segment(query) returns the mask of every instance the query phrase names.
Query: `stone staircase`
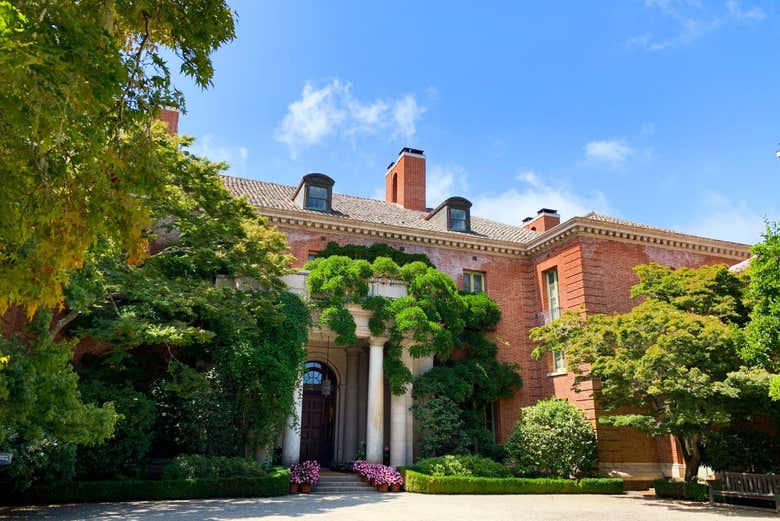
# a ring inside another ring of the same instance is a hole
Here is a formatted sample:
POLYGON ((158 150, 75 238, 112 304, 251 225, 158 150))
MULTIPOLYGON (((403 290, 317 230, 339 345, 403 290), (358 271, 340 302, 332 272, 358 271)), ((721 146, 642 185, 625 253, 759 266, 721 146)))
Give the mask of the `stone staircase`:
POLYGON ((324 471, 320 473, 320 478, 318 483, 313 490, 313 494, 324 495, 348 495, 372 493, 378 493, 376 489, 360 479, 355 473, 344 473, 324 471))

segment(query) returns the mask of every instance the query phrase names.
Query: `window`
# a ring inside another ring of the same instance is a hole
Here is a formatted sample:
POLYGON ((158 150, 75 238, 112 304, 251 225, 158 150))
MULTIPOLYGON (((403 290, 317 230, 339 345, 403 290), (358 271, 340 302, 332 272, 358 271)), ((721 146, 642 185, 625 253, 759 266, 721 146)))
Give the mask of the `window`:
POLYGON ((303 380, 304 385, 318 385, 322 383, 323 377, 324 369, 320 363, 316 362, 307 362, 305 365, 305 369, 306 371, 304 375, 303 380))
MULTIPOLYGON (((549 316, 545 322, 549 323, 560 317, 561 312, 560 307, 558 277, 557 268, 553 268, 545 272, 545 276, 547 295, 547 310, 546 312, 549 316)), ((566 373, 566 363, 563 351, 552 351, 553 365, 553 373, 566 373)))
POLYGON ((565 357, 563 351, 552 351, 553 363, 553 373, 563 373, 567 372, 566 363, 565 357))
POLYGON ((455 231, 468 232, 468 217, 467 210, 459 208, 449 208, 449 229, 455 231))
POLYGON ((319 252, 317 251, 309 251, 307 257, 307 261, 311 261, 317 258, 317 256, 319 252))
POLYGON ((469 271, 463 271, 463 291, 470 293, 477 293, 485 291, 485 275, 483 272, 469 271))
POLYGON ((498 418, 497 410, 498 412, 497 402, 491 402, 493 403, 486 404, 484 409, 483 424, 483 428, 484 428, 493 435, 493 441, 495 441, 495 435, 498 430, 497 427, 497 416, 498 418))
POLYGON ((306 200, 306 208, 319 211, 326 211, 328 208, 328 189, 325 187, 314 185, 307 185, 306 200))

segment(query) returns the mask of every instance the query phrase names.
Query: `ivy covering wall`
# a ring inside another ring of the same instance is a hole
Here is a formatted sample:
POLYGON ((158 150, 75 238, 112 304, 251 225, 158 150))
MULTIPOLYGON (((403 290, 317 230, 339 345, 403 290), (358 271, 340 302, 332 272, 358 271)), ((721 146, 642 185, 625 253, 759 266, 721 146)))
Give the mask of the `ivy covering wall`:
POLYGON ((403 394, 412 383, 416 403, 414 410, 418 423, 424 432, 423 453, 427 456, 449 453, 479 452, 495 456, 497 451, 490 428, 492 406, 499 398, 511 396, 522 385, 517 366, 497 361, 497 346, 485 336, 495 328, 502 314, 498 305, 484 293, 468 294, 460 292, 451 277, 435 268, 426 256, 407 254, 383 245, 342 247, 331 242, 326 251, 335 252, 327 257, 325 251, 304 266, 310 271, 306 282, 315 305, 320 311, 320 323, 337 333, 336 343, 347 346, 357 342, 355 321, 346 306, 354 303, 374 312, 369 324, 372 335, 388 337, 384 366, 391 393, 403 394), (369 281, 375 277, 403 280, 408 286, 408 296, 396 299, 368 295, 369 281), (410 370, 401 360, 403 349, 408 349, 411 358, 434 356, 435 368, 415 380, 410 370))

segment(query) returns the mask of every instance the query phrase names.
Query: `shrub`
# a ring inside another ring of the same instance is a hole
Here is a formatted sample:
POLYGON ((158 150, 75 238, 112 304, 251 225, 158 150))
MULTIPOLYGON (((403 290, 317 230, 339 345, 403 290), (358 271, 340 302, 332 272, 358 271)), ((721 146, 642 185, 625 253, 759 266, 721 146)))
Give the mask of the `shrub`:
POLYGON ((596 469, 597 457, 596 437, 592 426, 581 411, 565 400, 552 399, 541 401, 522 410, 520 419, 515 426, 506 446, 508 456, 507 463, 514 474, 519 476, 562 477, 567 478, 584 476, 596 469))
POLYGON ((703 464, 717 471, 724 471, 754 473, 780 472, 780 439, 763 432, 752 430, 730 430, 708 432, 704 437, 703 464))
POLYGON ((686 499, 696 501, 708 501, 709 487, 708 485, 694 482, 674 481, 667 479, 655 480, 654 485, 656 496, 664 498, 686 499))
POLYGON ((433 476, 420 473, 410 469, 405 469, 406 491, 411 492, 434 494, 619 494, 623 492, 623 480, 616 478, 585 478, 578 480, 542 478, 492 478, 468 476, 433 476))
POLYGON ((98 381, 84 382, 80 387, 84 401, 104 403, 113 402, 116 410, 121 416, 117 422, 112 436, 101 445, 92 447, 79 447, 77 454, 77 473, 79 478, 100 479, 115 477, 121 475, 132 475, 134 470, 145 462, 152 442, 155 419, 155 404, 147 396, 128 387, 107 385, 98 381))
POLYGON ((196 499, 220 497, 256 497, 279 496, 287 493, 289 484, 290 474, 288 468, 276 467, 262 477, 235 477, 214 479, 148 480, 126 480, 83 482, 78 481, 46 487, 36 487, 20 495, 12 495, 0 490, 0 501, 4 504, 39 504, 91 502, 126 501, 177 499, 196 499))
POLYGON ((412 409, 420 429, 424 434, 421 441, 421 455, 426 456, 435 456, 440 454, 465 452, 468 447, 470 441, 465 431, 465 426, 461 414, 461 410, 457 403, 445 396, 437 396, 414 405, 412 409))
POLYGON ((197 455, 181 455, 173 459, 163 470, 161 479, 168 480, 193 479, 212 479, 234 477, 261 477, 266 475, 266 470, 258 463, 251 459, 235 457, 212 457, 197 455))
POLYGON ((448 456, 419 460, 415 466, 421 473, 442 476, 453 476, 502 477, 510 477, 511 473, 508 468, 503 465, 488 458, 475 455, 450 456, 448 456))
POLYGON ((76 446, 70 443, 66 443, 49 436, 31 442, 20 442, 15 436, 10 437, 13 462, 9 467, 0 467, 0 479, 7 477, 11 484, 7 492, 17 493, 33 487, 53 485, 71 480, 75 476, 76 446))

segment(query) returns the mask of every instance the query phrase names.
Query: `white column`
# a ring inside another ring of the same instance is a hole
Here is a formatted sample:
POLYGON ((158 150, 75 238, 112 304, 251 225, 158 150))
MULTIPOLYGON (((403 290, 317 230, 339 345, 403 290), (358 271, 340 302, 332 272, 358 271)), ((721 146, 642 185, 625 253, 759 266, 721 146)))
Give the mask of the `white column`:
MULTIPOLYGON (((390 418, 391 426, 390 451, 390 465, 395 466, 408 465, 407 448, 407 424, 409 412, 411 405, 411 384, 408 384, 403 395, 391 394, 391 414, 390 418)), ((411 361, 408 356, 408 352, 404 346, 401 359, 408 368, 411 361)))
POLYGON ((366 460, 371 463, 382 463, 383 456, 384 396, 383 354, 385 338, 370 337, 367 409, 366 460))
POLYGON ((303 383, 300 379, 294 390, 294 395, 293 414, 288 417, 286 430, 284 436, 282 458, 282 463, 289 466, 299 463, 300 457, 301 436, 300 427, 302 413, 303 383))
POLYGON ((344 419, 344 461, 351 461, 355 459, 358 443, 358 398, 359 358, 360 352, 352 349, 347 349, 346 391, 345 404, 346 412, 344 419))

